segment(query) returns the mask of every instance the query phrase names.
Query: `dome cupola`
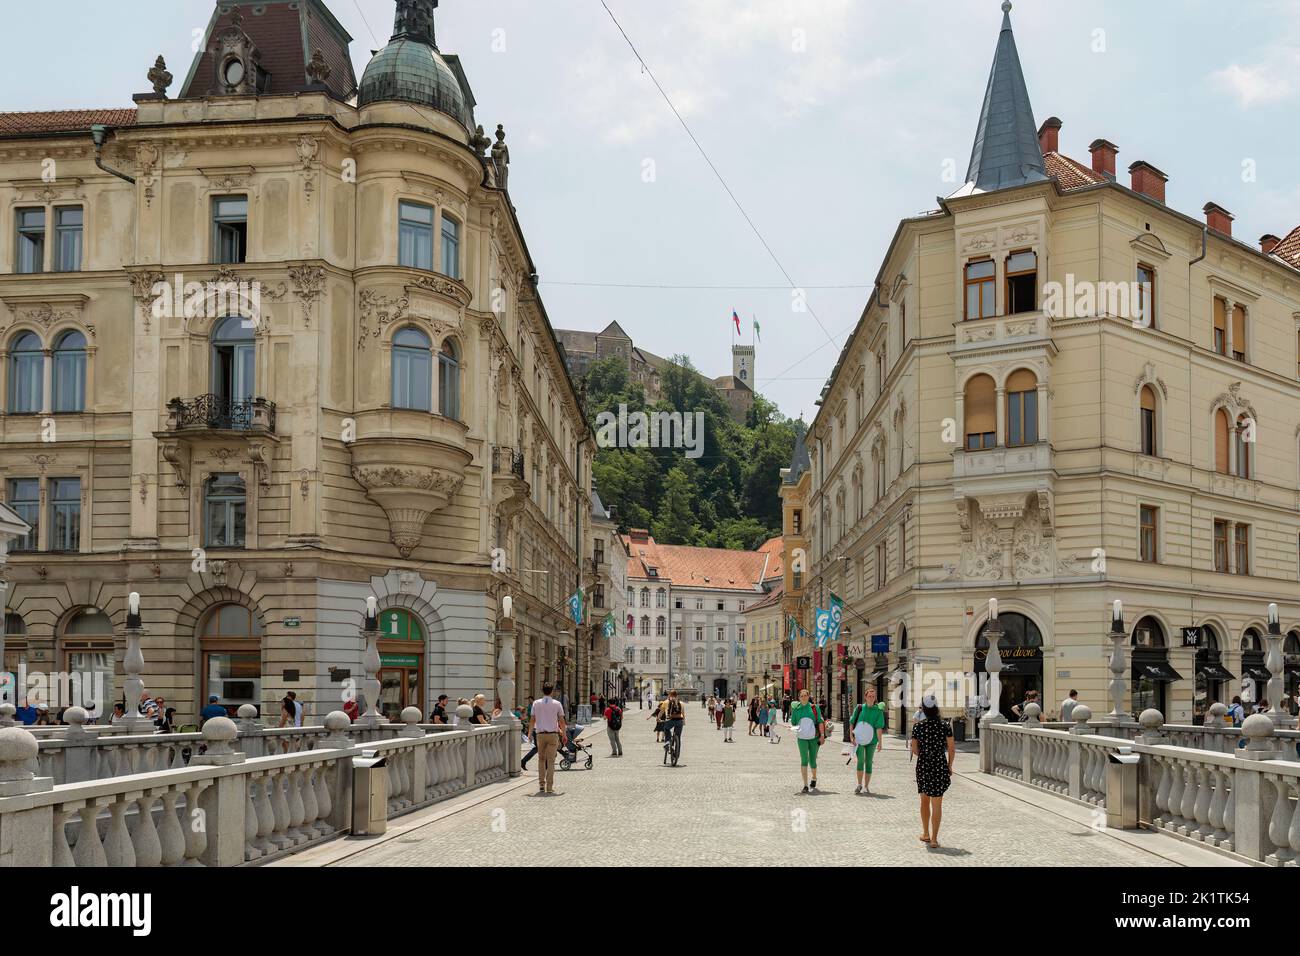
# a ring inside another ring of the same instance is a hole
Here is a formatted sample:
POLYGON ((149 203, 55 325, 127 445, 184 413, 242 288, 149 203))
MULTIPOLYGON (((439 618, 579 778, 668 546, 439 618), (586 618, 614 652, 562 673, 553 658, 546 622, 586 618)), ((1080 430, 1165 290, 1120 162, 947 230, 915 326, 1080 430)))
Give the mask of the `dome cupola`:
POLYGON ((433 15, 439 0, 397 0, 394 32, 388 44, 372 58, 363 75, 358 96, 358 107, 384 101, 401 101, 432 108, 452 117, 469 132, 474 130, 472 104, 459 74, 437 50, 433 15))

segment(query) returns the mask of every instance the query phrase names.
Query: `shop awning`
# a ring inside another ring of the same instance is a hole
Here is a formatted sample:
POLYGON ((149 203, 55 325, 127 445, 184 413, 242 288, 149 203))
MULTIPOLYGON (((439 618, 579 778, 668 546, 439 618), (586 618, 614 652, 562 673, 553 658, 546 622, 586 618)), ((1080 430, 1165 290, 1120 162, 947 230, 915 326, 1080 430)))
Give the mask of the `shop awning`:
POLYGON ((1208 663, 1201 665, 1198 669, 1198 673, 1204 674, 1209 680, 1220 681, 1232 681, 1237 679, 1224 667, 1218 663, 1208 663))
POLYGON ((1144 678, 1160 682, 1175 682, 1184 679, 1172 667, 1167 661, 1156 661, 1152 662, 1135 662, 1133 666, 1133 679, 1144 678))
POLYGON ((1271 679, 1271 672, 1266 668, 1260 665, 1248 664, 1243 664, 1243 677, 1249 678, 1258 682, 1266 682, 1271 679))

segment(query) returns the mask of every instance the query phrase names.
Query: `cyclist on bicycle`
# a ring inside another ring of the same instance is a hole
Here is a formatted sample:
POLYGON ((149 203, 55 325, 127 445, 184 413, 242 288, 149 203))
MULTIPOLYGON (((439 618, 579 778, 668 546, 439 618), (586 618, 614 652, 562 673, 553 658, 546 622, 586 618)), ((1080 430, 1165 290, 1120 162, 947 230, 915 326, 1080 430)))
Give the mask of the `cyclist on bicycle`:
POLYGON ((666 752, 672 745, 674 735, 678 736, 677 749, 680 754, 680 738, 684 729, 685 709, 677 694, 676 690, 670 690, 664 710, 665 722, 664 726, 666 742, 665 747, 666 752))

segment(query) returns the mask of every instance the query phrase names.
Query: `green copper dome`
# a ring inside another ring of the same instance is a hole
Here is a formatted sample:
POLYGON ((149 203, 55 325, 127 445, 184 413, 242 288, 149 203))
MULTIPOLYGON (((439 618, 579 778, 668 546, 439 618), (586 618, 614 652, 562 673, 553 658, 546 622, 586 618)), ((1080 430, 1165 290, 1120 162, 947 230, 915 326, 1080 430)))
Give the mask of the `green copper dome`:
POLYGON ((467 101, 458 76, 438 52, 434 39, 433 8, 437 6, 437 0, 398 0, 394 35, 386 46, 374 56, 366 68, 359 88, 358 105, 362 107, 382 101, 402 101, 433 108, 453 118, 468 131, 474 130, 472 107, 467 101))

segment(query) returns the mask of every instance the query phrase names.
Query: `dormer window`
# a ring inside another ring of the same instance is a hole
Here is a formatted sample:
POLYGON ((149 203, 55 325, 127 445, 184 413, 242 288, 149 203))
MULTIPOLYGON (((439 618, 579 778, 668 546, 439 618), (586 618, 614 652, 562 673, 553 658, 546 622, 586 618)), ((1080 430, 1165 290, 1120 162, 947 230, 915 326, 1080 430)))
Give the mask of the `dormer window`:
POLYGON ((238 87, 242 82, 245 75, 245 70, 243 62, 237 58, 231 58, 224 65, 222 69, 222 76, 226 84, 231 87, 238 87))

